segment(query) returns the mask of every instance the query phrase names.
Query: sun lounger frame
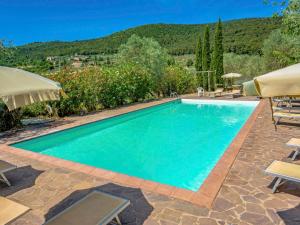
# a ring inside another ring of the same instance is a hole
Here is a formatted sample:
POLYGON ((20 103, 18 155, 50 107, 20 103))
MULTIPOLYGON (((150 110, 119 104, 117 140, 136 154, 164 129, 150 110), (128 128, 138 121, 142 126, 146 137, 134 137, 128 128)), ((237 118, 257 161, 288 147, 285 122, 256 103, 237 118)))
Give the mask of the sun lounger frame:
MULTIPOLYGON (((105 225, 113 221, 115 218, 118 225, 122 225, 119 215, 122 211, 130 205, 130 201, 125 199, 123 200, 126 200, 125 204, 115 209, 114 208, 114 212, 106 216, 103 220, 105 220, 103 224, 102 222, 101 225, 105 225)), ((116 198, 120 199, 120 197, 112 196, 114 195, 109 194, 99 191, 92 191, 92 192, 88 194, 84 197, 70 206, 65 209, 49 220, 44 223, 44 225, 48 224, 49 223, 61 215, 70 210, 75 206, 79 204, 89 197, 91 195, 95 193, 99 193, 105 195, 106 195, 112 198, 116 198)))
MULTIPOLYGON (((279 123, 282 118, 293 119, 300 119, 300 114, 298 114, 287 112, 281 113, 283 112, 273 112, 273 114, 272 114, 274 121, 275 128, 277 128, 278 123, 279 123), (276 119, 277 117, 277 121, 276 119)), ((272 110, 273 111, 273 107, 272 110)))
MULTIPOLYGON (((287 181, 291 181, 299 183, 300 181, 300 179, 299 179, 292 177, 283 175, 278 173, 273 173, 266 170, 274 163, 279 161, 273 161, 265 171, 265 173, 270 175, 274 177, 276 178, 274 179, 277 179, 272 189, 272 193, 275 193, 279 187, 285 183, 287 181)), ((299 166, 300 168, 300 165, 299 166)))
POLYGON ((30 210, 30 208, 26 206, 12 200, 5 197, 0 196, 0 203, 1 201, 0 208, 0 223, 3 224, 10 224, 17 219, 26 213, 30 210), (9 211, 7 208, 7 207, 10 209, 9 211), (4 208, 4 212, 3 210, 4 208))
POLYGON ((286 143, 287 146, 292 147, 296 147, 296 150, 295 148, 294 152, 292 156, 292 158, 293 162, 300 153, 300 145, 294 144, 289 142, 293 139, 290 140, 290 141, 286 143))
MULTIPOLYGON (((11 186, 11 184, 7 178, 6 179, 5 173, 9 171, 13 170, 17 168, 17 166, 11 164, 11 166, 7 168, 0 171, 0 181, 1 181, 8 185, 9 186, 11 186)), ((5 162, 4 160, 3 162, 5 162)))
POLYGON ((222 88, 217 88, 215 91, 211 92, 206 92, 208 93, 208 97, 213 97, 214 99, 217 95, 222 96, 224 92, 224 89, 222 88))

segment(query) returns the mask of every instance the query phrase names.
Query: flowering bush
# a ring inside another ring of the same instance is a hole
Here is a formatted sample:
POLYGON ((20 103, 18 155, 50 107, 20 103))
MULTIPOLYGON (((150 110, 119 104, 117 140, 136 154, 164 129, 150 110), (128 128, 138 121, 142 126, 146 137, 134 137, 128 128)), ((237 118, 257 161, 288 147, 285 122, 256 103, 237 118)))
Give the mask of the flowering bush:
POLYGON ((68 97, 62 97, 60 101, 52 103, 52 107, 53 106, 57 108, 58 115, 62 116, 76 113, 80 113, 82 111, 90 111, 95 110, 101 107, 99 99, 100 87, 99 89, 101 70, 98 68, 93 68, 88 68, 81 70, 76 71, 68 69, 61 70, 60 72, 54 73, 49 76, 50 79, 60 82, 62 86, 64 91, 68 97))
POLYGON ((174 65, 170 66, 168 66, 165 70, 165 72, 162 78, 161 86, 161 90, 165 96, 169 96, 171 92, 176 92, 179 94, 184 94, 194 92, 196 88, 196 82, 197 84, 196 75, 192 74, 182 67, 174 65))
POLYGON ((105 107, 115 107, 127 103, 136 102, 145 99, 152 89, 152 78, 146 69, 142 67, 137 65, 127 64, 122 64, 117 66, 103 69, 101 78, 100 95, 101 104, 105 107))
POLYGON ((53 106, 57 108, 58 114, 61 116, 77 113, 91 111, 103 108, 109 108, 119 106, 127 103, 136 102, 145 98, 150 95, 152 84, 152 78, 145 68, 135 65, 123 64, 112 67, 91 67, 76 71, 68 69, 65 69, 59 72, 51 74, 49 78, 61 83, 64 90, 68 97, 63 97, 60 101, 52 103, 53 106))

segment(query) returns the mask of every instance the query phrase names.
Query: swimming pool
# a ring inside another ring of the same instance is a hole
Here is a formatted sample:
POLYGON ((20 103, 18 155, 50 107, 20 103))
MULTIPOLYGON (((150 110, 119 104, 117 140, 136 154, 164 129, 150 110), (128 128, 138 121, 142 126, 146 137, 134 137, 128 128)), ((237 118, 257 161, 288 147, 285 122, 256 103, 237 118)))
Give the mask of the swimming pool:
POLYGON ((14 144, 12 146, 27 150, 113 171, 189 190, 197 191, 223 154, 226 149, 259 103, 255 101, 190 100, 182 100, 170 102, 84 125, 43 136, 14 144))

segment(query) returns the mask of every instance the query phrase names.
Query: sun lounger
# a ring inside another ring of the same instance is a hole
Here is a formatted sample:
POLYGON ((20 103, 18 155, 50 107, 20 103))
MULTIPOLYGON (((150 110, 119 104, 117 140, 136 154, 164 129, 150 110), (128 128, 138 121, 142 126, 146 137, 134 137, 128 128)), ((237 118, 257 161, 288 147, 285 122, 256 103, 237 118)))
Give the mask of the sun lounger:
POLYGON ((51 225, 87 225, 105 225, 109 223, 114 219, 116 219, 117 223, 121 224, 120 220, 118 216, 130 203, 130 201, 122 198, 117 197, 98 191, 94 191, 68 208, 63 211, 56 216, 51 219, 44 224, 51 225))
POLYGON ((291 119, 300 119, 300 113, 295 113, 285 112, 277 111, 273 113, 273 116, 275 120, 275 126, 279 123, 280 119, 284 118, 291 119))
POLYGON ((276 106, 272 106, 273 111, 276 112, 278 111, 285 112, 293 113, 293 111, 297 111, 296 112, 300 110, 300 107, 292 107, 280 106, 282 107, 276 106))
POLYGON ((211 97, 216 97, 217 95, 221 96, 224 90, 223 88, 218 88, 213 92, 208 92, 208 96, 211 97))
POLYGON ((275 103, 277 103, 277 106, 280 107, 293 108, 299 106, 300 103, 300 99, 286 98, 272 98, 272 101, 275 103))
POLYGON ((8 180, 4 174, 5 173, 9 171, 17 168, 16 166, 7 162, 0 160, 0 181, 4 182, 5 183, 9 186, 11 186, 10 182, 8 180))
POLYGON ((29 210, 29 208, 21 204, 15 202, 6 198, 0 196, 0 224, 8 224, 8 223, 13 221, 24 214, 29 210))
POLYGON ((241 91, 239 90, 232 90, 231 92, 225 93, 225 96, 229 98, 233 98, 241 96, 241 91))
POLYGON ((292 157, 292 160, 295 160, 297 156, 300 152, 300 139, 294 138, 290 139, 286 144, 288 146, 292 147, 296 147, 295 151, 292 157))
POLYGON ((284 162, 280 161, 273 161, 269 167, 265 170, 266 173, 277 178, 277 179, 272 189, 272 192, 275 193, 278 187, 284 183, 285 181, 289 181, 300 182, 300 165, 289 163, 284 162))

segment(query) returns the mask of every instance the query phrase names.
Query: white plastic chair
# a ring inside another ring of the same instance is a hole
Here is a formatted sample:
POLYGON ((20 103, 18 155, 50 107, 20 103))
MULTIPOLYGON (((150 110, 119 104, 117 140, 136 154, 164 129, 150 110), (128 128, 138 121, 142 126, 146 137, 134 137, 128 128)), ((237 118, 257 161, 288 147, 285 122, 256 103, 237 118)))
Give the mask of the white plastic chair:
POLYGON ((204 88, 200 87, 197 88, 198 96, 204 96, 204 88))

